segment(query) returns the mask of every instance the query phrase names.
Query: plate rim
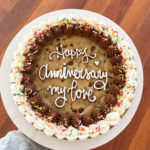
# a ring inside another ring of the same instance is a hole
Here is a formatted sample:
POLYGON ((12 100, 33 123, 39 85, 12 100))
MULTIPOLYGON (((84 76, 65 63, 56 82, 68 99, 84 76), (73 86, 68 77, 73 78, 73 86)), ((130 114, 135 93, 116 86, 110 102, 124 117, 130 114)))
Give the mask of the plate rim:
POLYGON ((131 121, 135 114, 141 99, 143 88, 143 69, 140 57, 136 48, 134 44, 130 38, 124 30, 118 25, 113 21, 106 17, 100 14, 86 10, 76 9, 63 9, 61 10, 57 10, 43 15, 33 20, 21 29, 12 40, 9 44, 5 53, 2 60, 0 72, 0 81, 2 81, 1 85, 0 83, 0 88, 2 100, 5 108, 9 116, 16 126, 28 137, 39 144, 49 148, 57 149, 61 149, 62 150, 62 146, 63 144, 63 149, 68 149, 69 147, 73 147, 73 149, 81 148, 86 150, 100 146, 110 141, 123 131, 131 121), (10 72, 10 62, 12 62, 12 55, 10 56, 11 53, 13 53, 12 49, 16 43, 18 47, 18 40, 22 41, 24 39, 20 39, 21 35, 26 32, 26 31, 31 29, 32 26, 38 25, 40 20, 43 21, 48 19, 54 15, 57 16, 61 14, 68 14, 66 13, 75 14, 79 14, 83 15, 87 14, 91 16, 100 18, 105 22, 113 26, 114 27, 116 27, 119 32, 129 43, 129 44, 134 52, 138 73, 137 75, 138 79, 138 83, 136 87, 138 87, 138 89, 136 89, 136 95, 135 95, 131 106, 121 120, 120 123, 115 126, 109 131, 103 135, 100 136, 96 138, 88 139, 83 141, 79 140, 75 141, 59 140, 58 139, 53 137, 49 137, 42 132, 40 131, 36 131, 32 125, 26 121, 22 114, 19 112, 20 113, 15 114, 16 110, 18 112, 17 107, 14 103, 14 105, 13 109, 10 109, 10 107, 8 101, 15 102, 13 101, 12 100, 12 96, 10 92, 10 86, 9 88, 10 82, 5 80, 3 80, 3 76, 7 78, 11 74, 7 74, 10 72), (49 143, 43 140, 41 140, 36 136, 40 136, 39 135, 45 139, 48 139, 49 143), (27 125, 30 130, 32 130, 32 133, 27 132, 27 129, 25 129, 24 125, 27 125), (20 118, 16 120, 16 115, 20 118), (3 89, 6 89, 3 87, 6 87, 7 91, 3 89), (130 117, 125 117, 128 115, 130 117), (8 61, 5 60, 10 60, 8 61), (21 118, 21 123, 20 121, 21 118))

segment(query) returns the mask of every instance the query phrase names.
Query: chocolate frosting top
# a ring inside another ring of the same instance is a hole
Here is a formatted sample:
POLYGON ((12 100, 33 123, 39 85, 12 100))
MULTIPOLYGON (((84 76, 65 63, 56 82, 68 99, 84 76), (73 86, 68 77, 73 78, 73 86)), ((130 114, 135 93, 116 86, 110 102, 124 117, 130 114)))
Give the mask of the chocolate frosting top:
POLYGON ((89 114, 86 114, 82 116, 82 121, 83 125, 87 126, 93 123, 93 120, 89 114))
POLYGON ((116 53, 117 50, 118 52, 116 45, 114 44, 110 44, 112 45, 109 45, 106 49, 107 56, 110 57, 114 56, 116 53))
POLYGON ((117 101, 113 95, 112 94, 108 94, 107 96, 106 94, 105 101, 108 106, 115 106, 117 102, 117 101))
POLYGON ((112 84, 109 89, 110 93, 114 95, 120 94, 119 93, 120 89, 117 85, 113 84, 112 84))
POLYGON ((64 113, 60 115, 59 115, 58 119, 58 123, 61 124, 62 124, 66 127, 68 127, 70 124, 70 115, 66 113, 65 114, 64 113))
POLYGON ((100 108, 100 113, 105 116, 106 114, 107 108, 107 104, 105 102, 101 104, 99 110, 100 108))
POLYGON ((98 108, 96 109, 91 112, 91 116, 94 121, 97 121, 101 120, 100 108, 99 110, 98 108))
POLYGON ((118 85, 122 85, 122 87, 125 83, 125 81, 124 76, 118 75, 114 77, 113 82, 114 84, 118 85))
POLYGON ((126 74, 125 73, 124 69, 120 66, 119 65, 115 65, 113 69, 113 73, 116 75, 122 74, 126 74))
POLYGON ((70 121, 73 127, 77 128, 78 127, 81 125, 81 119, 79 115, 80 114, 75 113, 70 117, 70 121))
POLYGON ((120 65, 122 62, 122 56, 118 55, 116 56, 111 57, 111 63, 114 65, 120 65))

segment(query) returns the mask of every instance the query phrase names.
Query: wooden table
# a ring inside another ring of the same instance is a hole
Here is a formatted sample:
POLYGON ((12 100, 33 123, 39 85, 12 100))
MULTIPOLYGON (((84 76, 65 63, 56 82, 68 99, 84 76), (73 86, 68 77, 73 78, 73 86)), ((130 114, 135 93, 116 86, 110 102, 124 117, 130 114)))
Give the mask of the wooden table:
MULTIPOLYGON (((136 114, 131 122, 125 130, 118 136, 114 139, 108 143, 94 150, 149 150, 150 148, 150 102, 149 98, 150 94, 150 47, 150 37, 150 0, 87 0, 0 0, 0 62, 1 62, 6 49, 9 43, 19 30, 25 25, 31 21, 35 18, 48 12, 60 9, 71 8, 85 9, 99 13, 109 18, 114 21, 122 27, 128 34, 131 38, 135 44, 139 52, 142 61, 144 72, 144 89, 142 99, 136 114)), ((8 116, 0 98, 0 137, 2 137, 9 131, 17 129, 8 116)))

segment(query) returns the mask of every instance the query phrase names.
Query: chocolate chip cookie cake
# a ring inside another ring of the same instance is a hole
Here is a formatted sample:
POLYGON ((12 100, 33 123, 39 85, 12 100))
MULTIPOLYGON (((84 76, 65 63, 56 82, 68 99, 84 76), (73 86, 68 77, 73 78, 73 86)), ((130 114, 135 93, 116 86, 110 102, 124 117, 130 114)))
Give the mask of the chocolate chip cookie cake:
POLYGON ((10 78, 11 84, 11 91, 13 95, 13 98, 18 107, 18 110, 23 113, 27 121, 33 124, 35 128, 40 130, 49 136, 55 136, 60 139, 74 140, 78 139, 82 140, 91 137, 95 137, 105 133, 113 126, 119 123, 123 115, 131 105, 134 96, 137 77, 135 61, 129 45, 114 27, 110 26, 104 22, 95 20, 84 16, 76 17, 72 16, 58 17, 60 18, 51 19, 46 22, 41 23, 38 27, 33 27, 31 33, 27 34, 24 39, 19 45, 19 49, 14 52, 14 61, 12 61, 10 78))

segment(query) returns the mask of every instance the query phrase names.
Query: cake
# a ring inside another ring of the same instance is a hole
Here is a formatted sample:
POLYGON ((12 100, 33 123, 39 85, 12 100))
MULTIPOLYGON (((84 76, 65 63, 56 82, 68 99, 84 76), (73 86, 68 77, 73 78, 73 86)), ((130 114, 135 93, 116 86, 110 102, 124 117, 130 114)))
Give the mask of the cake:
POLYGON ((112 27, 104 22, 85 16, 61 16, 57 18, 52 18, 46 22, 42 22, 39 26, 33 27, 31 33, 27 34, 22 42, 20 42, 18 50, 15 51, 14 56, 14 61, 12 61, 10 78, 11 84, 11 93, 13 94, 13 98, 18 107, 18 110, 23 113, 27 121, 33 124, 34 127, 42 131, 49 136, 54 136, 60 139, 74 140, 78 139, 82 140, 91 137, 95 137, 105 133, 112 127, 119 122, 131 104, 134 96, 137 78, 136 67, 134 57, 129 45, 114 27, 112 27))

